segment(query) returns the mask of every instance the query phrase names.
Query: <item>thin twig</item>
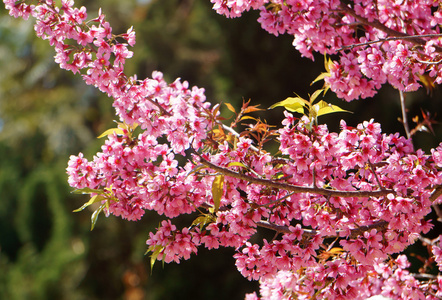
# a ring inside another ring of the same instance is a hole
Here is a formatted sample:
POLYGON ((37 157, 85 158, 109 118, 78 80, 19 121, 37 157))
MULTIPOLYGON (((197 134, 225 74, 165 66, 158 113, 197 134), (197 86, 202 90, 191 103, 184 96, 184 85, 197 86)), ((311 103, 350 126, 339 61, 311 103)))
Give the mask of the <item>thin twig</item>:
POLYGON ((317 188, 316 181, 316 174, 315 169, 313 166, 312 173, 313 187, 316 188, 317 188))
POLYGON ((268 203, 257 205, 259 207, 268 207, 274 204, 282 202, 283 200, 288 198, 294 194, 294 192, 290 192, 292 193, 289 193, 283 197, 275 200, 268 203))
POLYGON ((154 100, 153 99, 149 97, 145 97, 146 101, 147 100, 158 108, 162 114, 169 116, 172 116, 172 114, 167 111, 167 110, 154 100))
POLYGON ((378 177, 374 169, 374 165, 372 164, 370 160, 369 161, 369 165, 370 169, 372 172, 379 187, 379 189, 381 189, 382 191, 383 188, 379 178, 378 177))
POLYGON ((405 101, 405 97, 403 91, 399 90, 400 99, 402 115, 402 121, 406 134, 407 138, 410 139, 411 137, 406 111, 405 101))
POLYGON ((410 273, 410 275, 417 279, 436 279, 437 277, 437 275, 422 273, 424 274, 418 273, 410 273))
POLYGON ((419 63, 431 65, 437 65, 441 63, 442 61, 442 59, 441 59, 437 61, 423 61, 416 58, 413 59, 415 60, 419 63))
POLYGON ((437 238, 433 240, 429 240, 431 239, 421 236, 419 236, 418 238, 425 246, 425 244, 428 245, 432 245, 430 246, 436 245, 437 241, 438 243, 438 238, 437 238))
MULTIPOLYGON (((422 35, 417 35, 409 36, 411 35, 396 37, 389 37, 372 41, 368 41, 366 42, 349 45, 343 46, 339 49, 336 51, 341 51, 346 49, 364 46, 372 44, 381 43, 389 41, 402 40, 418 38, 431 37, 442 37, 442 34, 426 34, 422 35)), ((428 65, 428 62, 421 62, 423 63, 427 63, 428 65)), ((436 62, 435 62, 431 64, 436 64, 436 62)), ((437 62, 438 63, 441 61, 437 62)))

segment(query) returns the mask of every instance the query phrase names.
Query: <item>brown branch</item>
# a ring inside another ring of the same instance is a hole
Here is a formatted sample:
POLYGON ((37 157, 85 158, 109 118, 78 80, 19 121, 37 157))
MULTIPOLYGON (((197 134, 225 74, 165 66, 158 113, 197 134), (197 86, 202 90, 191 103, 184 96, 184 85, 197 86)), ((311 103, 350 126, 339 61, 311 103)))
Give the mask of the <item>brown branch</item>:
MULTIPOLYGON (((385 220, 381 220, 369 225, 365 226, 361 226, 357 228, 350 230, 349 238, 356 239, 359 235, 363 235, 363 233, 371 230, 375 228, 378 232, 386 230, 388 226, 388 222, 384 221, 385 220)), ((258 227, 264 228, 275 231, 278 234, 288 234, 292 233, 288 226, 274 224, 267 221, 262 220, 255 223, 258 227)), ((303 228, 303 237, 308 239, 313 237, 318 234, 318 231, 313 229, 307 229, 303 228)), ((204 203, 200 206, 208 210, 214 207, 208 203, 204 203)), ((221 207, 218 211, 225 211, 229 209, 226 207, 221 207)), ((324 236, 324 238, 335 238, 338 236, 324 236)))
MULTIPOLYGON (((283 233, 287 234, 291 233, 291 232, 288 226, 285 226, 273 224, 266 221, 258 221, 260 222, 256 222, 256 224, 257 226, 275 231, 278 233, 283 233)), ((311 236, 315 235, 316 234, 312 234, 311 236)))
MULTIPOLYGON (((419 36, 411 36, 408 34, 392 29, 377 21, 370 22, 369 20, 359 15, 350 7, 341 2, 340 6, 342 10, 356 19, 360 22, 366 25, 370 26, 379 30, 396 39, 406 39, 415 44, 425 46, 427 41, 419 36)), ((438 46, 434 45, 437 52, 442 52, 442 48, 438 46)), ((353 47, 351 46, 345 46, 348 47, 353 47)), ((421 36, 424 37, 426 36, 421 36)))
POLYGON ((149 97, 145 97, 146 100, 149 101, 149 102, 157 107, 161 113, 168 116, 172 116, 172 114, 167 111, 167 110, 154 100, 153 99, 149 97))
MULTIPOLYGON (((437 275, 432 274, 418 273, 410 273, 410 275, 417 279, 437 279, 437 275)), ((440 297, 439 299, 441 299, 440 297)))
POLYGON ((438 185, 440 186, 437 186, 433 192, 430 197, 430 201, 433 202, 440 196, 442 195, 442 185, 438 185))
POLYGON ((351 233, 349 237, 353 239, 358 237, 359 235, 363 235, 364 232, 371 231, 372 229, 376 229, 378 232, 386 230, 388 226, 388 222, 383 220, 381 220, 370 225, 358 227, 358 228, 351 230, 351 233))
POLYGON ((423 61, 416 58, 413 59, 415 60, 419 63, 431 65, 437 65, 441 63, 442 63, 442 59, 441 59, 437 61, 423 61))
MULTIPOLYGON (((399 37, 388 37, 383 39, 379 39, 374 41, 370 41, 344 46, 337 50, 338 51, 344 50, 349 48, 351 49, 357 47, 364 46, 372 44, 387 42, 387 41, 402 40, 418 38, 431 37, 442 37, 442 34, 426 34, 422 35, 416 35, 412 36, 408 35, 399 37)), ((421 62, 424 63, 431 64, 435 64, 439 62, 421 62)))
MULTIPOLYGON (((364 226, 359 227, 351 230, 350 233, 349 238, 354 239, 361 235, 365 232, 375 229, 378 231, 384 231, 388 226, 388 221, 381 220, 370 225, 364 226)), ((278 232, 276 233, 281 233, 290 234, 291 232, 288 226, 278 225, 270 223, 266 221, 260 221, 256 223, 258 227, 269 229, 278 232)), ((303 229, 303 237, 310 238, 318 234, 318 230, 307 229, 303 229)), ((324 238, 336 238, 336 236, 324 236, 324 238)))
POLYGON ((243 174, 238 173, 223 167, 217 166, 204 159, 201 155, 197 154, 199 156, 201 164, 202 164, 224 175, 242 180, 244 180, 248 182, 278 189, 290 191, 296 193, 308 193, 319 194, 328 197, 356 197, 360 198, 365 197, 378 197, 385 196, 391 193, 396 194, 393 190, 384 189, 373 191, 344 191, 327 189, 316 187, 312 187, 298 186, 290 184, 277 182, 271 180, 258 178, 243 174))
MULTIPOLYGON (((350 230, 350 234, 349 237, 353 239, 357 238, 359 235, 363 235, 364 232, 374 229, 378 231, 384 231, 388 226, 388 222, 382 220, 366 226, 361 226, 357 228, 350 230)), ((274 224, 267 221, 262 220, 255 223, 259 227, 264 228, 275 231, 278 234, 288 234, 292 233, 288 226, 274 224)), ((303 228, 303 237, 308 239, 313 237, 318 234, 317 230, 303 228)), ((214 207, 208 203, 204 203, 200 206, 208 210, 214 207)), ((229 209, 226 207, 222 207, 219 211, 225 211, 229 209)), ((338 236, 324 236, 324 238, 335 238, 338 236)))

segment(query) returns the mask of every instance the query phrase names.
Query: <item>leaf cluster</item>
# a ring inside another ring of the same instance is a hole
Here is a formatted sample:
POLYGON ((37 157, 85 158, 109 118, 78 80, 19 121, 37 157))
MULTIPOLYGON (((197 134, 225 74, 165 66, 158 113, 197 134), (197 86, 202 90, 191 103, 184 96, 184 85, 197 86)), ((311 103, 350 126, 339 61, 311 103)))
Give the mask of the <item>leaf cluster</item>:
POLYGON ((323 93, 323 95, 326 93, 327 89, 320 89, 315 91, 312 95, 309 95, 309 99, 307 100, 299 96, 286 98, 285 100, 276 103, 272 105, 269 109, 273 109, 282 106, 287 110, 293 112, 299 113, 303 115, 308 117, 310 121, 310 126, 319 124, 317 118, 320 116, 332 113, 343 112, 350 112, 337 106, 329 103, 323 100, 318 101, 318 97, 323 93))

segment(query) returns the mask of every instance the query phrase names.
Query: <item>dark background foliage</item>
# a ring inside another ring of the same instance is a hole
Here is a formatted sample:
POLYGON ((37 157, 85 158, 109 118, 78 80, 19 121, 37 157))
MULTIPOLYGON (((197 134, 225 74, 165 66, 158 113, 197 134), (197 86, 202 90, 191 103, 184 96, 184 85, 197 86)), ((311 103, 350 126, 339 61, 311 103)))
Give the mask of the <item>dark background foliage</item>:
MULTIPOLYGON (((100 218, 95 229, 90 233, 90 211, 73 213, 87 198, 71 194, 65 173, 68 157, 81 151, 90 159, 104 141, 95 138, 113 125, 114 113, 109 98, 83 83, 80 77, 60 69, 53 61, 54 50, 44 41, 35 38, 32 21, 15 20, 2 8, 0 14, 0 290, 0 299, 242 299, 245 292, 257 291, 258 283, 246 281, 235 269, 232 249, 212 251, 200 250, 198 255, 178 265, 157 263, 151 272, 148 257, 144 255, 148 233, 161 222, 161 217, 148 212, 140 222, 128 222, 115 217, 100 218)), ((113 33, 124 33, 132 24, 137 34, 137 43, 133 49, 135 56, 127 62, 126 72, 144 78, 156 70, 162 71, 170 82, 179 77, 205 89, 211 103, 227 102, 239 107, 244 99, 265 108, 296 93, 304 97, 321 87, 320 83, 309 85, 323 69, 323 58, 318 56, 315 62, 302 58, 291 45, 292 38, 288 36, 275 37, 264 32, 256 21, 258 13, 250 12, 237 19, 227 19, 212 12, 209 0, 166 0, 138 1, 97 0, 76 2, 88 7, 89 17, 94 17, 100 6, 113 27, 113 33)), ((398 91, 384 87, 376 98, 344 103, 329 92, 326 100, 354 113, 323 117, 322 121, 337 131, 341 117, 351 125, 372 118, 380 122, 386 132, 404 132, 399 121, 400 109, 398 91)), ((439 112, 441 92, 436 89, 431 96, 423 90, 406 95, 410 117, 420 113, 421 108, 434 113, 439 112)), ((427 150, 438 145, 441 129, 435 125, 436 136, 425 133, 415 136, 415 145, 427 150)), ((282 108, 260 114, 271 124, 279 125, 282 118, 282 108)), ((226 117, 232 114, 225 108, 226 117)))

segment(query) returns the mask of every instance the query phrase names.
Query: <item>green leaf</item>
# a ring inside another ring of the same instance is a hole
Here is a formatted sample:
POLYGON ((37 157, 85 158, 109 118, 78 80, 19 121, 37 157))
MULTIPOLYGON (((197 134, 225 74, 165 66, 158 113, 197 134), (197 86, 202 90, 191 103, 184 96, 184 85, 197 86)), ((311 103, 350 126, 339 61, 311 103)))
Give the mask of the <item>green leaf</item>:
POLYGON ((150 252, 152 251, 153 247, 151 246, 146 250, 147 251, 143 254, 146 255, 150 252))
POLYGON ((85 188, 77 189, 74 190, 70 193, 79 194, 88 194, 95 193, 99 194, 103 193, 103 190, 97 189, 93 189, 86 187, 85 188))
POLYGON ((124 135, 124 133, 122 129, 118 128, 112 128, 107 130, 99 136, 96 138, 101 138, 109 135, 115 133, 119 135, 124 135))
POLYGON ((324 55, 324 65, 327 72, 328 73, 330 73, 331 69, 331 68, 334 64, 332 60, 329 57, 328 60, 326 55, 324 55))
POLYGON ((322 100, 316 104, 315 105, 315 106, 318 105, 318 109, 316 113, 316 116, 319 116, 331 113, 342 112, 347 112, 351 113, 352 112, 342 109, 335 105, 330 104, 322 100))
POLYGON ((198 217, 192 222, 192 226, 199 226, 200 228, 201 231, 203 227, 208 224, 214 222, 214 219, 212 215, 208 214, 205 214, 198 217))
POLYGON ((290 97, 273 105, 268 109, 272 109, 276 107, 282 106, 287 110, 293 112, 297 112, 303 114, 304 112, 304 107, 308 107, 310 104, 308 101, 300 97, 290 97))
POLYGON ((316 79, 311 82, 311 85, 315 84, 314 83, 324 79, 326 77, 330 77, 330 74, 325 72, 321 73, 318 77, 317 75, 316 79))
POLYGON ((230 162, 228 165, 228 167, 235 166, 247 168, 243 163, 239 162, 230 162))
POLYGON ((316 98, 325 90, 321 89, 316 91, 310 96, 310 103, 313 103, 316 99, 316 98))
MULTIPOLYGON (((165 248, 165 247, 160 245, 157 245, 149 247, 145 254, 152 252, 150 264, 151 266, 151 272, 152 270, 154 265, 159 255, 165 248)), ((164 258, 163 256, 163 260, 164 262, 164 258)))
POLYGON ((328 56, 324 55, 324 66, 328 74, 329 72, 330 74, 330 69, 329 65, 331 61, 330 59, 328 60, 327 61, 327 57, 328 56))
POLYGON ((257 119, 251 116, 249 116, 245 115, 247 116, 242 116, 240 119, 240 121, 244 120, 249 119, 256 121, 257 121, 257 119))
POLYGON ((231 112, 236 113, 235 108, 229 103, 224 103, 231 112))
POLYGON ((93 230, 98 219, 99 214, 101 213, 106 206, 106 204, 104 203, 96 210, 94 212, 91 217, 91 231, 93 230))
POLYGON ((224 176, 225 175, 219 175, 214 178, 212 185, 212 193, 214 204, 214 212, 217 212, 220 206, 220 203, 223 192, 224 176))
POLYGON ((326 77, 330 77, 331 76, 330 72, 332 65, 333 67, 333 62, 331 59, 327 59, 327 57, 328 56, 324 55, 324 66, 326 70, 327 71, 322 73, 313 81, 312 81, 311 85, 312 85, 316 82, 322 80, 326 77))
POLYGON ((204 215, 198 217, 192 222, 192 226, 196 226, 202 224, 204 224, 206 220, 206 216, 204 215))
POLYGON ((138 124, 136 123, 134 123, 131 125, 128 124, 123 122, 117 122, 118 126, 118 128, 120 128, 122 129, 122 133, 120 133, 124 135, 126 130, 126 132, 131 138, 131 134, 138 126, 138 124))
POLYGON ((96 196, 91 197, 89 201, 84 204, 84 205, 77 209, 72 212, 79 212, 83 210, 87 207, 95 203, 106 199, 103 196, 99 195, 94 195, 96 196))

